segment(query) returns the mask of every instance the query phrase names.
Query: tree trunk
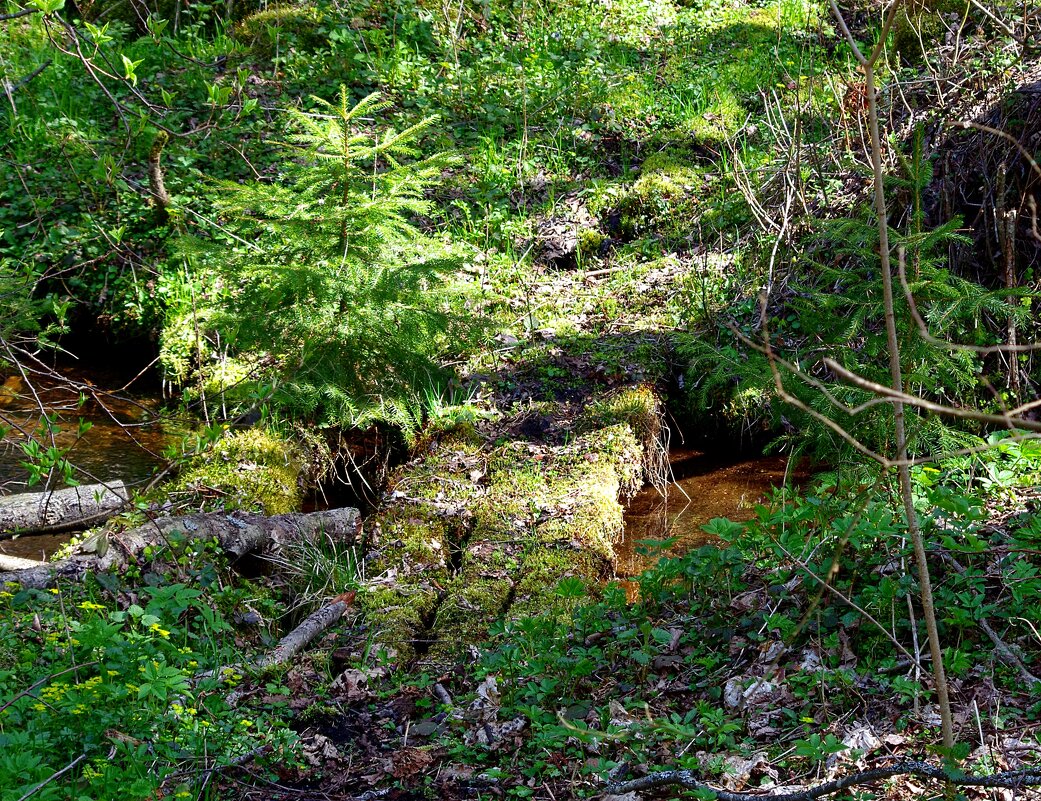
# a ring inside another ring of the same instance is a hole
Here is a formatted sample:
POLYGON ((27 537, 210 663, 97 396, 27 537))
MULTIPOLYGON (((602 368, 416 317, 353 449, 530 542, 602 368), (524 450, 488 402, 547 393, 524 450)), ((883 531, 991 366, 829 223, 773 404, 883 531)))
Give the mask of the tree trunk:
POLYGON ((88 572, 119 571, 138 559, 146 547, 159 548, 168 545, 171 539, 216 539, 223 551, 234 560, 262 549, 277 549, 294 542, 309 541, 322 534, 344 541, 353 542, 361 535, 360 515, 357 509, 344 508, 308 514, 290 514, 277 516, 205 514, 159 519, 133 529, 115 533, 101 532, 78 545, 72 556, 57 562, 0 574, 0 587, 6 582, 14 582, 26 587, 43 588, 51 586, 60 578, 80 579, 88 572))
POLYGON ((39 493, 24 493, 0 497, 0 537, 5 534, 40 534, 83 529, 103 522, 114 515, 125 506, 128 496, 127 489, 122 481, 113 481, 102 484, 86 485, 39 493))

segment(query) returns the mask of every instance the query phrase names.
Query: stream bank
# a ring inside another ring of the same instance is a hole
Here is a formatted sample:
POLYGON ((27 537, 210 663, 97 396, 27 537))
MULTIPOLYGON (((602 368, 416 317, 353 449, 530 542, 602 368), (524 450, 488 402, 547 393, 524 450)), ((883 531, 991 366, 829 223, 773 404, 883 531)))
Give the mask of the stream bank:
MULTIPOLYGON (((144 486, 164 461, 163 451, 177 445, 190 428, 187 422, 162 412, 162 401, 157 392, 125 388, 133 375, 126 376, 113 368, 65 366, 48 369, 41 367, 32 372, 0 374, 0 428, 8 430, 0 442, 0 493, 6 494, 43 490, 43 483, 32 484, 25 448, 26 435, 33 434, 44 449, 52 447, 62 452, 74 468, 74 477, 82 484, 122 480, 131 490, 144 486)), ((32 559, 47 559, 71 538, 69 532, 0 539, 0 554, 32 559)))

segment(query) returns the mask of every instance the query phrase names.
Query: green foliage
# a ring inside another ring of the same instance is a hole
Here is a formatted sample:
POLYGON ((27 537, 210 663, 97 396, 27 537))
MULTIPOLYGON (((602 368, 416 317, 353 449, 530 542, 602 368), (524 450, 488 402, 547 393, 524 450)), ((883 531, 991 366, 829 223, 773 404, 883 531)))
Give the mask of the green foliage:
POLYGON ((295 414, 315 416, 330 422, 349 422, 360 406, 374 398, 391 396, 440 374, 434 360, 449 335, 457 338, 470 328, 450 307, 451 288, 446 281, 458 264, 457 252, 444 240, 419 230, 415 219, 431 211, 425 192, 454 160, 444 153, 420 158, 414 142, 435 122, 431 117, 399 131, 367 125, 366 117, 379 117, 390 105, 373 94, 352 106, 344 86, 335 104, 315 99, 322 113, 291 112, 292 133, 285 148, 290 158, 278 183, 221 184, 215 206, 233 223, 233 236, 212 246, 194 239, 183 242, 184 251, 200 265, 214 269, 224 282, 224 293, 213 304, 207 326, 218 332, 234 356, 263 358, 255 378, 275 383, 273 400, 295 414))
MULTIPOLYGON (((891 438, 891 412, 888 405, 875 402, 873 393, 832 379, 822 361, 828 357, 866 380, 885 385, 889 382, 888 349, 884 328, 877 227, 871 207, 864 205, 852 216, 819 223, 810 242, 815 259, 790 275, 787 289, 767 310, 766 328, 759 324, 759 302, 750 298, 731 309, 738 314, 738 331, 754 343, 763 343, 767 335, 778 359, 777 372, 785 390, 819 415, 834 421, 873 451, 885 453, 891 438)), ((939 401, 952 397, 987 404, 981 357, 971 350, 948 347, 945 342, 990 346, 999 340, 990 320, 1026 319, 1023 307, 1009 300, 1009 291, 993 291, 952 274, 944 265, 950 243, 961 240, 959 219, 926 231, 920 197, 932 180, 932 165, 922 157, 921 142, 916 140, 911 156, 902 161, 903 174, 889 181, 894 191, 908 196, 910 210, 903 229, 889 231, 894 254, 905 253, 905 280, 894 277, 898 334, 906 391, 939 401), (921 331, 912 311, 920 315, 927 331, 921 331)), ((828 426, 776 398, 775 379, 767 355, 738 341, 731 330, 721 328, 716 341, 700 338, 683 341, 680 352, 690 363, 689 374, 702 376, 690 389, 690 405, 701 408, 723 405, 728 416, 747 427, 777 430, 784 424, 794 447, 833 461, 836 453, 854 456, 849 444, 828 426)), ((967 446, 972 437, 935 416, 908 415, 909 450, 913 454, 939 453, 967 446)))
POLYGON ((34 798, 150 799, 160 794, 187 799, 201 791, 201 776, 265 745, 275 761, 291 758, 292 736, 273 709, 257 715, 230 706, 225 699, 228 688, 242 676, 235 672, 205 676, 204 672, 238 661, 237 650, 219 642, 230 626, 213 606, 214 598, 180 582, 143 589, 137 603, 117 604, 99 587, 67 587, 48 591, 22 590, 12 586, 0 593, 0 717, 0 800, 13 801, 31 793, 34 798), (71 765, 60 777, 51 776, 71 765))

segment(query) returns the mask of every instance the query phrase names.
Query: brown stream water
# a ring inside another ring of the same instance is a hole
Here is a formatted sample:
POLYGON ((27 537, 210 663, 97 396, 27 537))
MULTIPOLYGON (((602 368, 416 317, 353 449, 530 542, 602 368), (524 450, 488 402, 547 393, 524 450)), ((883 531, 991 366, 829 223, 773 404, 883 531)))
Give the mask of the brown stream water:
MULTIPOLYGON (((158 417, 159 397, 121 393, 119 398, 103 396, 103 405, 90 397, 80 406, 80 393, 62 379, 91 387, 116 387, 122 385, 98 370, 57 368, 58 376, 32 376, 29 383, 17 375, 0 375, 0 426, 8 432, 0 441, 0 495, 44 489, 40 485, 27 487, 29 473, 22 464, 26 457, 19 444, 25 440, 20 431, 40 432, 41 408, 57 419, 58 427, 53 443, 60 448, 70 448, 67 457, 77 468, 76 479, 81 483, 121 479, 130 487, 146 483, 160 463, 163 449, 178 440, 182 433, 158 417), (92 424, 90 430, 80 437, 77 430, 80 418, 92 424)), ((67 534, 28 536, 0 540, 0 553, 34 559, 49 556, 71 537, 67 534)), ((37 437, 49 445, 49 437, 37 437)))
POLYGON ((634 576, 652 565, 661 555, 677 556, 713 540, 712 536, 702 530, 702 526, 714 518, 723 517, 738 521, 751 519, 754 507, 766 499, 774 487, 783 487, 786 479, 796 485, 807 479, 807 473, 789 464, 789 457, 780 455, 762 456, 736 460, 691 449, 680 449, 670 451, 670 463, 675 480, 664 495, 650 486, 638 493, 626 509, 624 539, 616 548, 616 574, 620 577, 634 576), (655 544, 667 540, 672 541, 668 548, 663 549, 655 544))

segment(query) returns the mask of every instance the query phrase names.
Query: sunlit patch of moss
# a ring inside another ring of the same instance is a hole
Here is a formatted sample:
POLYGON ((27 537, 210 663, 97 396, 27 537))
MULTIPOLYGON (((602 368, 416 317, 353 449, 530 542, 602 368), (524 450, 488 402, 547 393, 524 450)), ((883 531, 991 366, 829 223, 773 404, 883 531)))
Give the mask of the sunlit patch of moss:
POLYGON ((270 515, 289 513, 300 509, 303 455, 295 444, 272 431, 251 429, 230 434, 221 439, 182 473, 167 490, 171 496, 187 492, 198 497, 206 507, 262 511, 270 515))
POLYGON ((268 57, 273 55, 277 46, 285 48, 291 45, 305 49, 317 46, 323 40, 318 31, 318 26, 322 19, 322 13, 317 5, 288 5, 282 4, 268 7, 251 14, 243 19, 234 29, 235 38, 249 45, 257 55, 268 57))
POLYGON ((587 551, 566 546, 550 546, 533 547, 523 558, 513 601, 507 614, 514 618, 522 618, 566 609, 568 603, 556 592, 561 580, 567 578, 577 578, 585 588, 586 594, 594 594, 599 581, 607 575, 605 563, 595 555, 587 551))
POLYGON ((589 258, 597 255, 608 239, 607 235, 598 229, 594 228, 584 228, 578 232, 577 250, 580 258, 589 258))
POLYGON ((650 384, 633 385, 595 399, 586 406, 579 420, 579 426, 584 429, 597 429, 620 423, 628 425, 636 437, 642 449, 643 454, 644 480, 657 486, 659 482, 664 482, 667 468, 667 455, 663 442, 663 413, 657 393, 650 384))
POLYGON ((447 555, 456 533, 450 529, 436 511, 415 506, 393 506, 381 515, 377 524, 370 524, 370 529, 378 529, 379 542, 370 558, 369 573, 377 578, 387 570, 396 570, 401 578, 422 574, 423 580, 447 581, 447 555))
POLYGON ((674 239, 687 233, 697 205, 695 191, 697 186, 696 173, 677 169, 671 173, 660 171, 646 171, 620 199, 615 210, 619 237, 629 240, 651 232, 666 239, 674 239))

